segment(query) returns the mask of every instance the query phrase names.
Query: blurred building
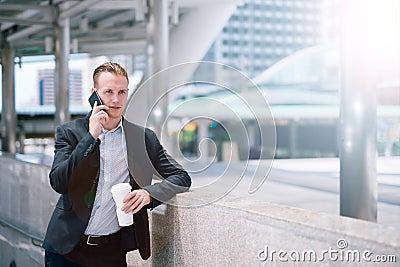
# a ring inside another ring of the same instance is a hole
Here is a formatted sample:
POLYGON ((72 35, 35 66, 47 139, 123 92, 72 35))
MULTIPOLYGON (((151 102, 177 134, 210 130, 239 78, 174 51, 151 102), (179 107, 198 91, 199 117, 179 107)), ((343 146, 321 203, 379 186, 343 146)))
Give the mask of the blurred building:
MULTIPOLYGON (((249 159, 270 158, 271 146, 270 137, 271 119, 277 132, 274 158, 339 157, 339 126, 340 103, 339 54, 338 49, 321 46, 315 46, 303 49, 279 61, 269 68, 251 80, 258 85, 234 94, 229 90, 222 90, 207 94, 207 97, 198 97, 201 101, 192 101, 182 97, 172 104, 170 116, 179 119, 187 117, 194 118, 201 116, 209 119, 207 133, 202 135, 213 140, 217 148, 217 156, 219 160, 224 160, 222 146, 224 142, 237 144, 237 152, 241 160, 249 159), (263 97, 267 100, 273 119, 267 109, 266 102, 260 101, 263 97), (248 135, 237 136, 244 128, 248 135), (229 107, 230 112, 225 111, 224 106, 229 107), (247 106, 251 107, 252 112, 248 112, 247 106)), ((376 84, 378 108, 377 135, 377 155, 382 156, 400 156, 400 150, 400 108, 400 86, 399 77, 392 74, 399 73, 398 68, 387 71, 381 82, 376 84)), ((191 120, 179 134, 180 147, 185 155, 194 155, 199 156, 198 143, 202 140, 199 136, 201 125, 201 121, 191 120)), ((198 91, 203 91, 202 87, 198 86, 198 91)))
MULTIPOLYGON (((239 6, 208 51, 203 60, 216 62, 228 65, 241 71, 251 78, 260 73, 281 59, 303 48, 322 43, 322 39, 325 35, 327 23, 323 21, 325 11, 324 6, 328 0, 315 1, 305 0, 247 0, 243 5, 239 6)), ((195 75, 196 78, 206 79, 211 75, 220 75, 204 69, 199 69, 195 75)))
MULTIPOLYGON (((39 105, 54 105, 55 101, 55 84, 54 69, 42 69, 38 71, 39 81, 39 105)), ((82 75, 80 70, 69 70, 69 100, 71 105, 82 105, 82 75)))

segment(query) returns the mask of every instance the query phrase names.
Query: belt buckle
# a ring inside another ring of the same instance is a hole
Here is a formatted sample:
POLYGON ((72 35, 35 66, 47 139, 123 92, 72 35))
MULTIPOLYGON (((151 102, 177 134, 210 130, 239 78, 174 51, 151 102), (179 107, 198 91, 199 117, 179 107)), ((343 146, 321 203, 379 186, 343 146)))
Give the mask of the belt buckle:
POLYGON ((99 236, 92 235, 88 235, 86 244, 91 246, 95 246, 100 244, 95 244, 90 242, 91 237, 97 237, 99 236))

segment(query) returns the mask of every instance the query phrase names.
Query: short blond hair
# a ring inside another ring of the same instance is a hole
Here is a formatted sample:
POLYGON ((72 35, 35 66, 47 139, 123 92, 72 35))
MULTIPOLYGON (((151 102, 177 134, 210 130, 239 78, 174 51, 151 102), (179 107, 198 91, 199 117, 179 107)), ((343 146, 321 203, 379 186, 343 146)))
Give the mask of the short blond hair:
POLYGON ((112 73, 116 75, 120 75, 125 77, 129 84, 129 81, 126 69, 119 64, 114 62, 106 62, 99 66, 94 70, 93 77, 93 83, 95 88, 96 86, 97 78, 101 73, 106 72, 112 73))

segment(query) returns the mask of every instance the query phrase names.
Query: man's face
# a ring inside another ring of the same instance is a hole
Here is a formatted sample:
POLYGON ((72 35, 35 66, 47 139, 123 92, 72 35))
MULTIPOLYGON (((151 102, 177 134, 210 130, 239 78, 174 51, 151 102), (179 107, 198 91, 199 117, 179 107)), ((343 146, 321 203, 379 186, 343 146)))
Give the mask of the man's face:
POLYGON ((110 108, 107 112, 110 118, 121 118, 122 114, 125 107, 128 95, 128 82, 126 77, 107 72, 103 72, 98 75, 95 87, 97 88, 93 88, 92 91, 96 89, 104 105, 108 106, 110 108))

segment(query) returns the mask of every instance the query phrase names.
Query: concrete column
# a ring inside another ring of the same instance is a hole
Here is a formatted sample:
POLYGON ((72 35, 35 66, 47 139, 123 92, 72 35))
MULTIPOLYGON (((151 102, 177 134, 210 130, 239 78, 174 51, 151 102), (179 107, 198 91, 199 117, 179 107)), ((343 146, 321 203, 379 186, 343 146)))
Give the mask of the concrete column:
MULTIPOLYGON (((155 72, 154 61, 155 61, 154 56, 155 46, 154 42, 155 34, 155 26, 154 5, 154 1, 150 1, 149 12, 149 20, 146 26, 147 35, 146 38, 146 52, 147 60, 146 79, 150 78, 155 72)), ((145 101, 145 111, 144 116, 148 116, 148 112, 149 113, 152 106, 154 95, 153 89, 155 85, 154 86, 153 80, 148 80, 148 90, 146 90, 145 101)), ((146 127, 147 126, 152 127, 152 122, 148 122, 146 117, 145 123, 147 123, 146 127)))
POLYGON ((298 155, 297 150, 297 133, 298 121, 294 119, 290 119, 292 120, 289 120, 289 156, 290 158, 294 158, 298 155))
POLYGON ((12 153, 16 153, 16 140, 17 118, 15 108, 15 86, 14 65, 15 49, 11 47, 10 48, 7 44, 1 48, 2 79, 2 114, 1 118, 2 126, 2 151, 12 153))
MULTIPOLYGON (((169 47, 168 0, 150 0, 150 15, 148 28, 148 75, 150 76, 163 70, 168 67, 169 47)), ((151 112, 150 117, 150 125, 159 137, 162 138, 161 134, 163 125, 167 111, 168 104, 167 95, 164 95, 167 89, 168 83, 168 77, 164 73, 158 76, 152 82, 148 92, 148 99, 147 104, 151 112)), ((164 137, 167 132, 165 128, 163 133, 164 137)), ((169 138, 163 138, 165 142, 169 138)))
MULTIPOLYGON (((168 67, 169 49, 168 4, 168 0, 149 0, 149 21, 147 27, 147 46, 148 68, 147 73, 148 77, 168 67)), ((155 79, 149 80, 148 84, 147 99, 147 110, 150 114, 148 126, 153 129, 159 138, 161 138, 161 143, 166 147, 170 154, 174 154, 169 142, 166 129, 162 132, 163 125, 167 112, 168 103, 167 96, 163 96, 167 88, 168 80, 166 75, 161 74, 155 79), (161 100, 157 100, 162 96, 161 100)), ((152 261, 152 266, 161 266, 166 264, 165 255, 169 255, 170 251, 164 254, 156 248, 161 247, 164 239, 157 238, 157 235, 152 235, 152 244, 154 245, 152 261)), ((153 229, 156 225, 161 218, 169 218, 168 213, 158 215, 153 213, 152 221, 153 229)), ((171 219, 170 224, 173 228, 174 223, 171 219)))
POLYGON ((377 189, 376 172, 377 150, 376 140, 377 130, 377 100, 374 82, 374 74, 371 70, 372 65, 368 58, 375 52, 369 51, 367 37, 370 33, 368 28, 364 27, 364 23, 369 19, 366 14, 364 1, 358 0, 351 0, 343 2, 341 7, 343 24, 341 30, 341 96, 340 121, 340 215, 372 221, 377 221, 377 189))
POLYGON ((55 77, 55 107, 56 105, 55 121, 56 125, 64 123, 70 121, 69 104, 69 72, 68 63, 70 51, 70 18, 63 18, 65 19, 60 19, 56 28, 56 50, 55 54, 56 58, 55 77))

